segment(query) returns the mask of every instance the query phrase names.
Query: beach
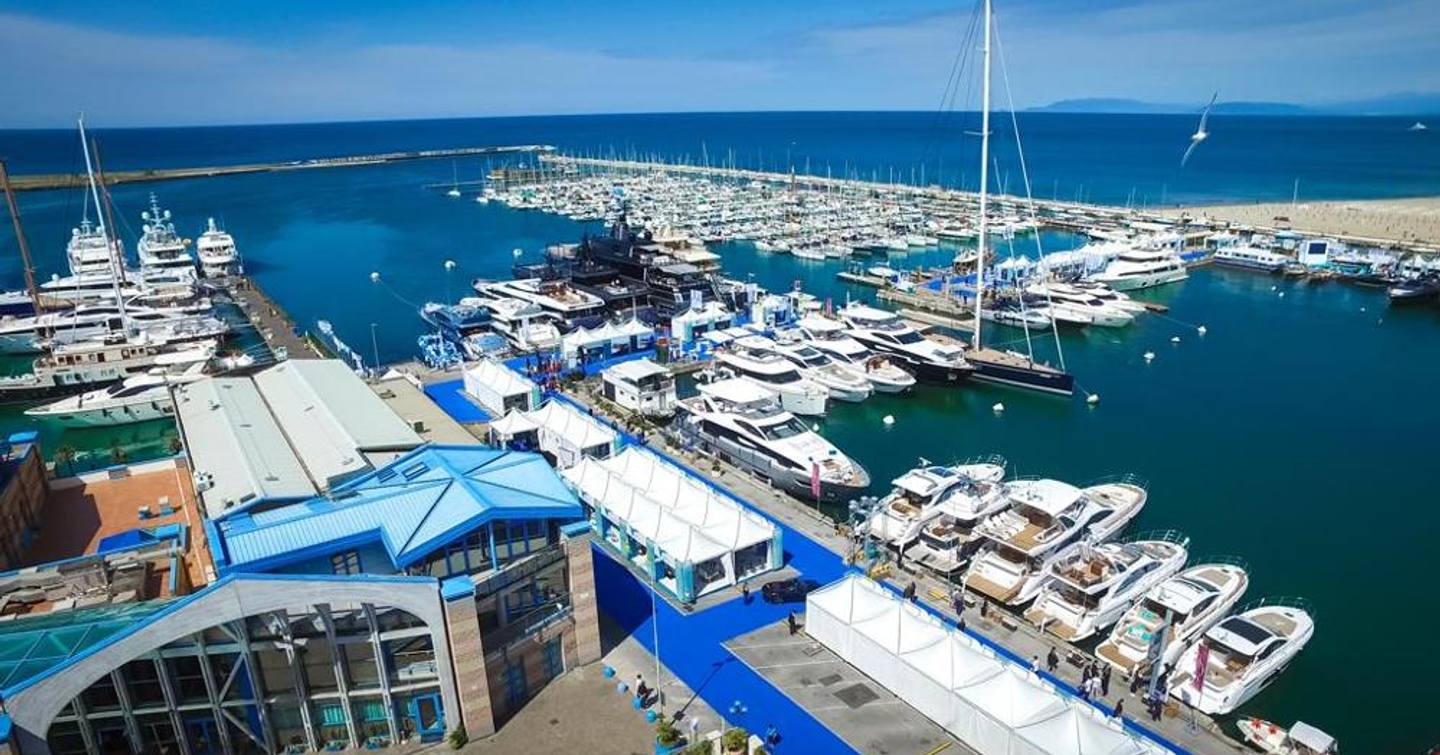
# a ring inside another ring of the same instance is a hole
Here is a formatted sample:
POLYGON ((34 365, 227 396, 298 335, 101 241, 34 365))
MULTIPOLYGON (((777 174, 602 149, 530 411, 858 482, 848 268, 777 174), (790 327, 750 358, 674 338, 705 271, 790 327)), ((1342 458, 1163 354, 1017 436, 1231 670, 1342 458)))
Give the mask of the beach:
POLYGON ((1245 204, 1230 204, 1181 208, 1165 214, 1177 217, 1181 215, 1223 221, 1238 225, 1293 230, 1307 234, 1389 242, 1396 241, 1422 244, 1440 247, 1440 196, 1400 199, 1319 201, 1294 203, 1280 202, 1245 204))

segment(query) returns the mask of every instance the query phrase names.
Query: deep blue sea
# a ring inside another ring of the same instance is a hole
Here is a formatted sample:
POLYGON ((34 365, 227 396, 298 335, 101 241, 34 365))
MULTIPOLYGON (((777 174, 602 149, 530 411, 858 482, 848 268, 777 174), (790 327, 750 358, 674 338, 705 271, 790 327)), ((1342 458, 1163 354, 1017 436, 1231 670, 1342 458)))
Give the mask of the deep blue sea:
MULTIPOLYGON (((958 391, 935 388, 838 407, 823 423, 823 432, 868 467, 880 486, 923 456, 935 460, 999 451, 1017 471, 1079 481, 1133 471, 1150 482, 1151 499, 1136 529, 1177 528, 1191 535, 1194 555, 1240 554, 1252 568, 1251 597, 1300 594, 1318 607, 1316 638, 1274 687, 1243 709, 1287 724, 1299 717, 1337 734, 1347 752, 1416 752, 1440 740, 1429 682, 1440 670, 1422 629, 1440 620, 1440 605, 1422 578, 1437 564, 1429 540, 1438 527, 1435 431, 1440 424, 1439 308, 1389 309, 1382 292, 1333 284, 1312 285, 1208 268, 1152 295, 1172 308, 1125 329, 1065 334, 1064 355, 1083 388, 1101 395, 1097 406, 980 386, 958 391)), ((371 322, 384 361, 413 357, 420 301, 461 297, 471 278, 507 275, 515 248, 533 260, 547 243, 576 240, 586 227, 566 219, 445 197, 433 185, 451 182, 450 160, 117 186, 113 193, 131 252, 149 192, 155 191, 190 238, 214 215, 235 235, 251 274, 306 328, 323 317, 368 358, 371 322)), ((545 143, 573 152, 661 157, 770 168, 901 180, 974 187, 972 122, 924 112, 601 116, 185 129, 97 130, 109 169, 243 163, 425 148, 545 143)), ((1407 132, 1408 118, 1212 117, 1210 138, 1182 172, 1177 163, 1194 125, 1190 117, 1024 114, 1018 119, 1036 195, 1135 205, 1289 199, 1298 178, 1301 200, 1440 195, 1440 131, 1407 132)), ((746 243, 720 245, 728 272, 780 289, 799 279, 808 290, 834 298, 871 295, 833 280, 841 265, 759 253, 746 243)), ((27 232, 43 275, 60 271, 64 243, 83 206, 78 190, 21 193, 27 232)), ((0 131, 0 150, 16 173, 70 171, 81 166, 73 132, 0 131)), ((1020 180, 1007 123, 996 124, 998 182, 1016 193, 1020 180)), ((104 450, 115 444, 164 445, 162 430, 87 436, 82 444, 104 450)), ((0 231, 0 285, 21 285, 13 237, 0 231)), ((944 262, 953 250, 892 256, 891 264, 907 267, 944 262)), ((462 181, 478 180, 487 164, 475 158, 455 164, 462 181)), ((1068 234, 1043 235, 1046 251, 1078 243, 1068 234)), ((1041 339, 1036 349, 1054 359, 1054 343, 1041 339)))

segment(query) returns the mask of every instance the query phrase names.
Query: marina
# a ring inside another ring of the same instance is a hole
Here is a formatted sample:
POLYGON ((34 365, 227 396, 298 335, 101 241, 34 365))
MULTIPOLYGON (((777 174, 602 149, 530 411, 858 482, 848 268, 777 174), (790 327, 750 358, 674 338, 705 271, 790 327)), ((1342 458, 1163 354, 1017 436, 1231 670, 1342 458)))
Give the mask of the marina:
MULTIPOLYGON (((1242 115, 1216 92, 1193 113, 1076 113, 1015 106, 989 0, 976 2, 937 111, 635 113, 212 127, 0 130, 15 164, 0 166, 13 233, 0 246, 0 743, 23 755, 464 750, 526 751, 575 740, 598 752, 652 746, 657 755, 828 753, 1276 753, 1403 752, 1427 747, 1430 659, 1407 642, 1374 643, 1374 614, 1407 605, 1420 625, 1440 615, 1408 587, 1431 566, 1428 466, 1439 412, 1429 342, 1440 319, 1440 248, 1426 221, 1440 150, 1412 115, 1242 115), (1415 521, 1375 539, 1354 512, 1382 499, 1415 521)), ((581 112, 567 69, 581 67, 625 110, 669 87, 666 44, 635 58, 651 74, 613 75, 614 55, 587 53, 588 40, 566 39, 570 57, 536 61, 547 40, 507 46, 502 58, 395 44, 339 67, 404 71, 412 56, 433 70, 404 84, 407 101, 443 113, 473 88, 449 77, 501 68, 521 93, 538 71, 554 83, 553 113, 581 112)), ((703 42, 674 74, 722 109, 730 81, 758 91, 794 60, 704 75, 712 50, 703 42)), ((833 39, 790 28, 808 59, 908 28, 858 26, 837 6, 833 39)), ((287 81, 323 108, 349 85, 297 48, 287 81)), ((882 40, 866 66, 900 91, 882 40)), ((267 94, 217 88, 264 119, 267 94)), ((1057 65, 1022 37, 1021 66, 1057 65)))

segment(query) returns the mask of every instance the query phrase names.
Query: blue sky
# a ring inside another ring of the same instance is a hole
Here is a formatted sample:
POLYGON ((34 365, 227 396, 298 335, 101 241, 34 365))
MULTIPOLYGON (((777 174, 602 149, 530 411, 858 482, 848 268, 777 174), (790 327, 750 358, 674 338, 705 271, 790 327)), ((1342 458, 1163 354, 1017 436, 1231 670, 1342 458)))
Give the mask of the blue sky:
MULTIPOLYGON (((819 109, 935 109, 974 4, 927 0, 771 2, 757 0, 636 2, 410 0, 406 2, 203 0, 168 4, 83 0, 6 0, 0 17, 0 126, 65 126, 79 110, 102 125, 170 125, 563 113, 819 109)), ((997 17, 1017 107, 1081 97, 1124 97, 1167 102, 1204 101, 1214 89, 1226 100, 1272 100, 1311 104, 1372 97, 1399 91, 1440 92, 1440 3, 1433 0, 997 0, 997 17)))

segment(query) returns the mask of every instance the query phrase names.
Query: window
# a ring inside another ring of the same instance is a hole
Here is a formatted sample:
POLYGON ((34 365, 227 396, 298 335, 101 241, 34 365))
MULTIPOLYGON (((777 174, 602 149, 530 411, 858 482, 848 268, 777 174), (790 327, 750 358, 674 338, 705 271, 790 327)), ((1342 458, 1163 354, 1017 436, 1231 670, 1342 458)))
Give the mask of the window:
POLYGON ((339 575, 352 575, 361 573, 361 562, 357 551, 351 550, 331 556, 332 573, 339 575))

